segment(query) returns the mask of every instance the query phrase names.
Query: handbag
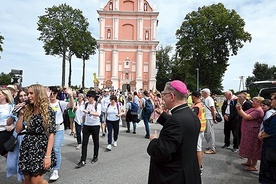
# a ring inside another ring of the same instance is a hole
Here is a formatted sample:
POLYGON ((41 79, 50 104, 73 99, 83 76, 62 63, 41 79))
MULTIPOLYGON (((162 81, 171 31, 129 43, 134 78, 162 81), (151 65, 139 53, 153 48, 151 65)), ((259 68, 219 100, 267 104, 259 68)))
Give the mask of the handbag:
MULTIPOLYGON (((215 105, 216 113, 215 117, 216 116, 215 118, 217 122, 221 122, 222 120, 222 118, 215 105)), ((204 102, 205 107, 209 110, 211 111, 211 109, 207 106, 206 106, 204 102)))
POLYGON ((217 122, 221 122, 222 120, 222 118, 219 112, 217 110, 216 112, 216 120, 217 122))
POLYGON ((15 146, 17 142, 17 137, 15 137, 12 135, 7 142, 4 143, 4 146, 7 151, 12 152, 14 151, 15 146))
POLYGON ((275 162, 276 164, 276 149, 268 148, 266 150, 266 160, 268 160, 270 162, 275 162))

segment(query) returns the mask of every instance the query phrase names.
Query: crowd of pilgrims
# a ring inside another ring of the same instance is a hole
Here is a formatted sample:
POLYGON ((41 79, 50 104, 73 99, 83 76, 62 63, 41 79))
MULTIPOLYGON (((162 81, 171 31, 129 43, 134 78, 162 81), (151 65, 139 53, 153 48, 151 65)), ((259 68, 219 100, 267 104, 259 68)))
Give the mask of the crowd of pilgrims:
MULTIPOLYGON (((143 116, 141 111, 145 106, 147 99, 150 99, 154 108, 163 106, 162 95, 159 91, 138 90, 133 92, 115 90, 111 90, 107 88, 101 90, 87 89, 72 90, 70 87, 58 88, 54 86, 46 87, 35 83, 27 88, 18 89, 17 85, 9 85, 5 88, 0 88, 0 154, 7 158, 6 171, 8 177, 17 174, 19 182, 26 183, 40 181, 43 183, 48 183, 43 178, 43 174, 52 170, 50 180, 54 181, 59 178, 59 171, 61 163, 61 150, 66 128, 70 130, 70 136, 76 137, 76 149, 81 151, 81 157, 79 163, 75 163, 77 168, 85 166, 87 157, 87 148, 89 136, 92 135, 94 150, 93 157, 90 163, 94 164, 98 161, 99 141, 99 137, 103 137, 107 136, 107 145, 106 150, 109 151, 118 146, 119 124, 122 120, 126 121, 126 133, 136 134, 136 124, 143 120, 145 127, 145 138, 149 140, 150 134, 149 124, 157 121, 159 114, 155 111, 148 116, 143 116), (16 138, 17 142, 13 150, 7 150, 4 143, 10 140, 12 136, 16 138), (134 102, 139 108, 137 113, 131 114, 130 112, 134 102), (31 155, 37 159, 31 158, 25 155, 31 155), (36 142, 41 142, 38 147, 36 142)), ((261 160, 259 175, 259 183, 276 183, 276 163, 267 159, 267 150, 276 150, 276 120, 275 116, 276 100, 276 93, 272 94, 271 99, 264 99, 260 97, 255 97, 250 100, 246 99, 247 95, 244 91, 235 96, 229 91, 225 93, 225 100, 222 106, 221 111, 224 121, 225 144, 222 148, 230 148, 230 135, 232 132, 233 138, 233 151, 238 153, 241 157, 248 158, 246 162, 241 164, 245 166, 247 171, 258 171, 257 165, 257 161, 261 160), (234 119, 230 120, 231 114, 235 113, 226 106, 232 106, 236 114, 234 119), (228 126, 226 122, 235 122, 234 130, 232 124, 228 126)), ((215 146, 214 149, 207 148, 205 154, 216 154, 215 146)), ((205 98, 200 96, 200 92, 195 92, 194 95, 204 102, 205 98)), ((191 94, 188 99, 188 105, 193 106, 193 98, 191 94)), ((202 170, 202 164, 198 168, 202 170)))

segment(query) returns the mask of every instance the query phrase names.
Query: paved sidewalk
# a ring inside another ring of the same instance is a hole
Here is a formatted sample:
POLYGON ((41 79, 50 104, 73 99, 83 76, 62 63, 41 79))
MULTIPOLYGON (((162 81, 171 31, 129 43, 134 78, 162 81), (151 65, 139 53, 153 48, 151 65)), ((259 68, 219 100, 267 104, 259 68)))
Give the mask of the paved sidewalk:
MULTIPOLYGON (((146 152, 147 147, 149 140, 144 138, 145 131, 143 122, 139 122, 137 129, 137 134, 127 133, 125 132, 126 128, 120 126, 120 132, 118 142, 118 147, 113 147, 111 152, 104 151, 107 145, 107 138, 100 138, 100 142, 99 161, 95 164, 91 164, 92 154, 92 137, 90 140, 88 150, 88 156, 85 167, 77 169, 75 167, 76 163, 80 160, 80 150, 76 150, 75 147, 77 144, 75 139, 71 136, 69 136, 69 131, 66 131, 64 142, 62 149, 62 163, 60 173, 60 179, 52 183, 59 184, 80 184, 78 183, 95 184, 146 184, 148 175, 149 165, 150 158, 146 152)), ((238 153, 234 153, 228 149, 221 149, 223 142, 223 123, 219 123, 221 124, 215 125, 217 154, 209 155, 204 155, 203 163, 204 169, 202 178, 203 184, 254 184, 258 183, 258 172, 251 172, 245 171, 243 166, 239 163, 246 161, 239 157, 238 153)), ((7 178, 5 171, 5 158, 1 157, 0 160, 0 184, 15 184, 19 183, 16 177, 7 178)), ((161 126, 157 124, 150 124, 151 132, 155 130, 160 131, 161 126)), ((45 177, 48 181, 50 173, 46 173, 45 177)))

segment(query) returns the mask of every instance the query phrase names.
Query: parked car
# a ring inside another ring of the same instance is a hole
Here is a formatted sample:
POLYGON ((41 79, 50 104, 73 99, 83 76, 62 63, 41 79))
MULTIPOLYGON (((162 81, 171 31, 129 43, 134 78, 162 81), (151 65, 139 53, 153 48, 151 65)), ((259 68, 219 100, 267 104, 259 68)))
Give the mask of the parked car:
POLYGON ((264 97, 266 99, 270 99, 270 95, 275 92, 276 92, 276 81, 255 81, 257 82, 252 82, 249 86, 249 88, 252 88, 254 85, 259 91, 258 95, 264 97))

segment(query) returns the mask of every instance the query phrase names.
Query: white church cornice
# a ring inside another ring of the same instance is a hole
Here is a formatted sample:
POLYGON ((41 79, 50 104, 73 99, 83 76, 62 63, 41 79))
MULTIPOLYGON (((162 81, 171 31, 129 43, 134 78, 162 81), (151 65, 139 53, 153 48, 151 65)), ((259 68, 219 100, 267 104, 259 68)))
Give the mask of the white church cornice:
POLYGON ((97 10, 97 11, 100 16, 103 15, 111 15, 126 16, 158 16, 159 14, 159 12, 146 12, 142 11, 144 12, 130 11, 111 11, 101 10, 97 10))
POLYGON ((148 41, 150 40, 145 41, 141 41, 125 40, 97 40, 97 44, 99 45, 100 44, 104 44, 119 45, 137 45, 135 46, 142 45, 152 45, 154 46, 159 44, 159 41, 148 41))

